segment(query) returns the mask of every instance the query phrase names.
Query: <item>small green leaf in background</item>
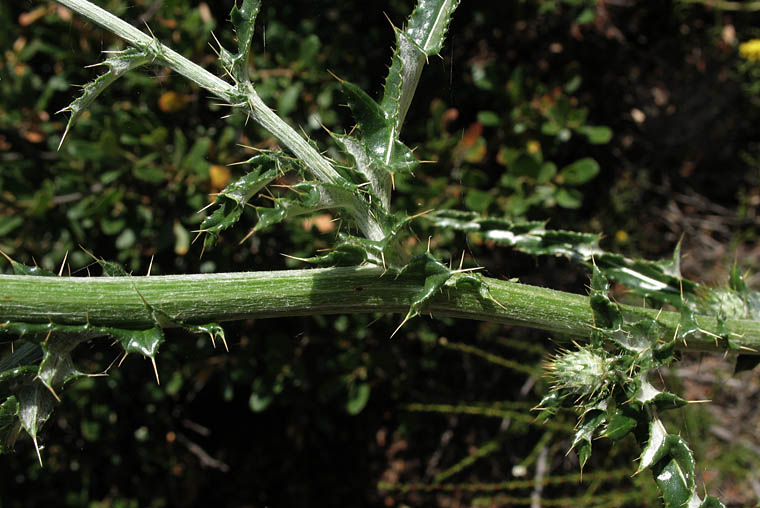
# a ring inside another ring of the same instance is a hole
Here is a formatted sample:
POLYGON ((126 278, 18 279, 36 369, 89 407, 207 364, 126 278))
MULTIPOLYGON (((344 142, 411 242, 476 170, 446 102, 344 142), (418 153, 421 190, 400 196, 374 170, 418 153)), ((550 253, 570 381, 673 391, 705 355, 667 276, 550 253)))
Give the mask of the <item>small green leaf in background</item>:
POLYGON ((558 205, 564 208, 575 209, 581 207, 583 196, 577 189, 572 189, 560 188, 554 196, 558 205))
POLYGON ((574 130, 587 137, 589 142, 593 144, 607 144, 611 139, 613 134, 611 128, 604 126, 593 126, 588 125, 579 127, 574 130))
POLYGON ((362 383, 357 385, 352 385, 349 391, 346 407, 347 412, 352 415, 357 415, 365 408, 370 396, 370 387, 368 383, 362 383))
POLYGON ((501 120, 497 113, 490 111, 479 111, 477 115, 477 119, 481 124, 485 126, 490 127, 498 126, 501 120))
POLYGON ((10 233, 18 227, 23 224, 23 218, 20 216, 4 216, 0 217, 0 238, 10 233))
POLYGON ((465 199, 465 204, 468 209, 478 212, 485 212, 495 197, 489 193, 475 189, 472 189, 467 192, 465 199))
POLYGON ((508 167, 509 171, 516 176, 527 177, 534 179, 538 179, 539 175, 541 172, 541 167, 534 157, 526 153, 523 153, 508 167))
POLYGON ((564 183, 568 185, 581 185, 593 179, 599 172, 600 168, 598 163, 593 158, 582 158, 568 165, 561 169, 559 175, 564 183))

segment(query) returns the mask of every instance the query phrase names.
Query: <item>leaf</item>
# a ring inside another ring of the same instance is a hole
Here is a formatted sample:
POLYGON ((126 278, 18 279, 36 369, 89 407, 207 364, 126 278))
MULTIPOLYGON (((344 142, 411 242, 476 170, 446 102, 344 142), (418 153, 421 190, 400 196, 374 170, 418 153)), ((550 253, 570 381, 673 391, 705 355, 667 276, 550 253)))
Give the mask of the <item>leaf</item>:
POLYGON ((666 430, 659 419, 655 417, 650 422, 647 442, 642 451, 639 466, 636 472, 637 474, 649 468, 654 464, 665 456, 669 452, 670 444, 668 440, 668 434, 666 430))
POLYGON ((347 184, 329 184, 317 182, 302 182, 289 188, 294 192, 285 197, 274 199, 274 206, 268 208, 258 207, 257 212, 259 219, 253 231, 260 230, 289 218, 312 213, 325 209, 339 209, 352 206, 355 202, 354 197, 358 187, 347 184))
POLYGON ((357 122, 361 135, 359 141, 375 164, 384 169, 389 173, 410 172, 418 163, 411 150, 398 140, 398 133, 394 125, 395 119, 386 116, 385 111, 373 99, 357 86, 347 81, 341 81, 341 88, 347 99, 348 104, 357 122))
POLYGON ((154 327, 140 330, 136 329, 129 329, 109 328, 107 332, 121 344, 126 353, 136 353, 149 358, 155 358, 159 348, 163 342, 165 337, 162 329, 155 325, 154 327))
POLYGON ((599 235, 555 230, 546 230, 544 222, 513 222, 507 219, 489 218, 480 217, 477 213, 452 210, 445 210, 425 216, 438 227, 463 231, 469 233, 478 233, 486 239, 494 241, 500 244, 511 246, 521 251, 534 255, 561 255, 582 260, 590 259, 595 253, 601 252, 598 247, 599 235))
POLYGON ((248 63, 251 43, 254 32, 255 20, 262 4, 260 0, 243 0, 242 4, 239 8, 236 0, 230 13, 230 19, 233 24, 237 37, 237 46, 238 52, 234 55, 222 47, 220 47, 219 54, 219 62, 224 69, 229 73, 238 84, 250 82, 248 72, 248 63))
POLYGON ((606 144, 611 140, 613 133, 609 127, 603 126, 587 126, 578 127, 574 130, 587 137, 591 144, 606 144))
POLYGON ((130 48, 113 54, 106 60, 100 64, 108 67, 108 71, 83 87, 83 94, 66 107, 59 111, 72 113, 59 143, 59 150, 70 129, 79 117, 105 89, 125 74, 154 60, 158 55, 158 44, 141 48, 130 48))
POLYGON ((218 208, 202 222, 199 230, 207 234, 204 244, 209 246, 214 244, 220 232, 234 225, 239 219, 247 202, 251 197, 283 172, 282 166, 284 159, 282 155, 277 152, 268 152, 253 157, 245 163, 254 165, 254 169, 247 174, 231 183, 216 196, 214 203, 218 208))
POLYGON ((368 383, 359 383, 361 384, 351 386, 349 392, 346 404, 346 411, 352 415, 357 415, 365 408, 370 396, 370 387, 368 383))
POLYGON ((390 210, 391 177, 386 168, 378 165, 375 162, 369 155, 363 144, 358 140, 350 136, 344 135, 333 134, 333 137, 343 149, 347 153, 354 159, 355 165, 355 169, 369 182, 373 195, 380 199, 383 210, 390 210))
POLYGON ((0 255, 6 258, 11 264, 13 271, 14 275, 41 276, 56 276, 53 273, 42 268, 36 266, 32 267, 25 265, 14 260, 2 251, 0 251, 0 255))
POLYGON ((588 158, 584 158, 576 161, 569 165, 562 168, 559 173, 559 176, 565 184, 574 186, 583 184, 591 180, 599 173, 600 169, 599 165, 594 159, 588 158))
MULTIPOLYGON (((70 381, 85 375, 75 367, 71 357, 71 352, 81 343, 90 339, 92 335, 86 332, 80 333, 56 333, 54 339, 52 335, 40 343, 43 350, 43 358, 39 366, 38 378, 54 395, 58 399, 57 391, 70 381)), ((85 325, 83 329, 89 328, 85 325)))
POLYGON ((576 429, 573 439, 572 448, 576 449, 578 456, 581 470, 582 470, 591 454, 591 442, 596 431, 606 420, 606 410, 602 409, 591 409, 584 414, 576 429))
POLYGON ((261 6, 261 0, 243 0, 242 5, 239 9, 236 1, 230 13, 230 19, 234 26, 237 37, 238 55, 243 58, 247 57, 250 47, 254 31, 255 20, 261 6))
POLYGON ((261 412, 267 409, 274 399, 274 394, 270 386, 267 386, 263 378, 258 377, 253 380, 251 390, 251 394, 249 398, 249 407, 254 412, 261 412))
POLYGON ((508 169, 514 176, 531 178, 535 180, 539 178, 541 170, 541 166, 535 158, 529 154, 523 153, 511 164, 508 165, 508 169))
POLYGON ((574 209, 580 208, 583 198, 582 193, 576 189, 559 188, 554 196, 557 203, 561 208, 574 209))
POLYGON ((262 412, 268 408, 275 397, 271 394, 263 394, 255 392, 250 395, 249 400, 249 406, 252 411, 256 413, 262 412))
POLYGON ((707 497, 699 504, 699 508, 726 508, 724 504, 721 501, 714 497, 707 497))
POLYGON ((458 0, 420 0, 409 19, 405 31, 395 28, 396 44, 393 57, 385 83, 384 92, 380 105, 390 122, 392 139, 397 140, 420 78, 423 68, 429 57, 439 53, 442 48, 446 33, 451 17, 459 2, 458 0))
POLYGON ((405 32, 411 41, 415 43, 428 57, 439 53, 443 45, 452 14, 459 4, 459 0, 420 0, 409 19, 405 32))
POLYGON ((221 339, 227 351, 229 351, 226 340, 224 329, 218 324, 214 322, 200 325, 188 324, 182 324, 181 326, 191 332, 201 334, 208 334, 214 347, 216 339, 221 339))
POLYGON ((39 445, 37 439, 38 432, 51 415, 57 401, 50 391, 41 383, 32 380, 27 381, 16 388, 15 393, 18 403, 18 417, 22 427, 27 432, 34 442, 40 464, 42 464, 39 445))
POLYGON ((667 439, 670 455, 669 460, 664 460, 662 465, 652 469, 662 494, 664 503, 666 508, 686 508, 694 495, 695 485, 695 465, 693 455, 685 441, 678 436, 669 435, 667 439))
POLYGON ((635 428, 638 422, 629 412, 618 408, 609 419, 604 435, 604 436, 614 440, 618 440, 624 437, 635 428))
POLYGON ((403 274, 416 275, 423 279, 422 288, 413 298, 408 311, 403 321, 397 330, 408 320, 420 314, 422 307, 439 291, 452 275, 453 272, 447 267, 438 261, 428 252, 414 258, 400 271, 399 275, 403 274))
POLYGON ((6 452, 12 448, 21 430, 21 425, 18 418, 19 412, 19 404, 15 396, 12 395, 7 397, 5 401, 0 406, 0 455, 6 452))
POLYGON ((494 196, 486 192, 475 189, 470 189, 465 196, 465 205, 468 209, 479 212, 483 212, 487 210, 494 198, 494 196))

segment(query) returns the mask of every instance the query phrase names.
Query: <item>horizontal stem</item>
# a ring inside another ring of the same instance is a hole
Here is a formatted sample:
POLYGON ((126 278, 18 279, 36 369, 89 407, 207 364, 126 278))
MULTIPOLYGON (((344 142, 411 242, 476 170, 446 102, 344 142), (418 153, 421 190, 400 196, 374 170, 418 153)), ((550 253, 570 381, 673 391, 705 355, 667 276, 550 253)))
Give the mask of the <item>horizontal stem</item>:
MULTIPOLYGON (((423 281, 415 275, 392 276, 375 267, 360 267, 193 275, 77 278, 0 275, 0 322, 46 322, 136 328, 150 327, 154 325, 144 301, 180 322, 201 324, 205 322, 307 315, 377 312, 406 313, 413 297, 421 290, 423 281)), ((448 288, 434 297, 425 310, 434 315, 480 320, 530 327, 582 339, 591 336, 593 318, 587 297, 523 284, 486 278, 491 294, 499 305, 469 289, 448 288)), ((738 345, 760 351, 760 321, 730 320, 725 325, 737 335, 732 340, 738 345)), ((623 306, 627 319, 656 318, 666 336, 672 336, 680 320, 677 313, 623 306)), ((723 350, 707 333, 689 338, 683 350, 723 350)), ((705 332, 718 334, 715 317, 697 316, 697 322, 705 332)))

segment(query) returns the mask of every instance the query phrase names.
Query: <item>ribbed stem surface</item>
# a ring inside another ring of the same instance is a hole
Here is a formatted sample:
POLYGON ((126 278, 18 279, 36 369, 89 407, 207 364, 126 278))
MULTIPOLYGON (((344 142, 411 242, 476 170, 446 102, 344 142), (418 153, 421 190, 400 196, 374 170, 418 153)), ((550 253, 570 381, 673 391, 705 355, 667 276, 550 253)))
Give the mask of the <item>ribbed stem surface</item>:
MULTIPOLYGON (((49 322, 68 324, 92 323, 96 325, 135 328, 150 327, 153 323, 142 299, 179 321, 190 323, 304 315, 370 312, 405 313, 413 296, 420 291, 423 281, 418 277, 407 275, 396 278, 375 267, 362 267, 166 276, 104 277, 77 278, 0 275, 0 321, 49 322)), ((427 309, 433 315, 482 320, 528 327, 570 335, 579 339, 589 337, 592 329, 592 313, 586 296, 493 279, 485 279, 493 296, 501 305, 480 297, 473 291, 461 289, 446 289, 434 297, 427 309)), ((733 339, 738 345, 760 350, 760 322, 733 320, 725 324, 737 334, 733 339)), ((689 338, 687 350, 721 350, 712 338, 706 335, 689 338)), ((657 319, 666 328, 665 333, 674 333, 680 317, 675 313, 662 311, 657 319)), ((623 306, 628 318, 656 317, 656 311, 623 306)), ((717 333, 715 317, 698 317, 699 325, 708 332, 717 333)))

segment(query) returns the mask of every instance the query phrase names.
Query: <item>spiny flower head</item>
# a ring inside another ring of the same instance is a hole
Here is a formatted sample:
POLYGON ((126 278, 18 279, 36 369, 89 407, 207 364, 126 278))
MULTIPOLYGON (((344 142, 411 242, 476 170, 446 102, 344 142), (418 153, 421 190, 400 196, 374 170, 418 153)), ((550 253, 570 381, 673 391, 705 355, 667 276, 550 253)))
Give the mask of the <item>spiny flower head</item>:
POLYGON ((613 359, 607 355, 603 349, 590 347, 581 347, 573 351, 562 351, 548 360, 544 365, 553 383, 553 389, 560 392, 562 396, 576 396, 576 403, 594 398, 599 396, 604 397, 610 393, 615 377, 612 367, 613 359))

